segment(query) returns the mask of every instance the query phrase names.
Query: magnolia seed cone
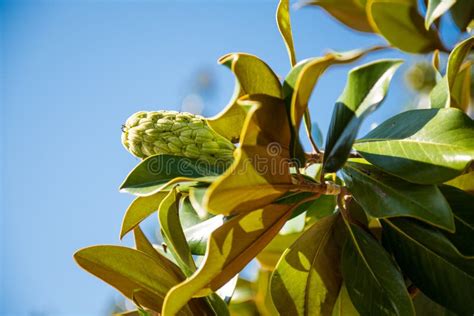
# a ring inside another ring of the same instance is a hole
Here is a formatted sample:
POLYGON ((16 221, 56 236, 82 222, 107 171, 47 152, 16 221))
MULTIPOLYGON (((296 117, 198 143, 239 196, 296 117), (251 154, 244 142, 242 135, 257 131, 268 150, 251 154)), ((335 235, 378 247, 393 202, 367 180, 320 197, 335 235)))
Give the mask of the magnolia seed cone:
POLYGON ((135 113, 128 119, 123 127, 122 142, 125 148, 135 156, 143 159, 156 154, 167 154, 204 160, 210 163, 222 162, 227 163, 233 161, 233 155, 234 145, 228 140, 218 134, 208 126, 205 120, 202 116, 184 112, 168 111, 158 111, 146 112, 144 111, 135 113))

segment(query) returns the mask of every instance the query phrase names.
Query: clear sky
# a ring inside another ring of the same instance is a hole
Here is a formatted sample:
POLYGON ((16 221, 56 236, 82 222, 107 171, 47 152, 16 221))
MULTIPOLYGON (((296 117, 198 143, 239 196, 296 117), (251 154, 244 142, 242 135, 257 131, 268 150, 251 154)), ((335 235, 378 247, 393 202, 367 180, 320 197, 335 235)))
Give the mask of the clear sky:
MULTIPOLYGON (((282 78, 290 68, 286 53, 276 27, 274 15, 276 1, 85 1, 0 0, 0 126, 1 130, 0 237, 0 315, 102 315, 117 295, 112 288, 78 268, 73 261, 72 254, 79 248, 96 244, 119 244, 118 235, 123 214, 132 197, 119 193, 117 188, 130 169, 138 162, 122 148, 120 141, 120 127, 128 116, 139 110, 180 109, 189 94, 198 93, 204 102, 204 115, 215 114, 226 105, 234 90, 234 79, 229 70, 216 64, 218 57, 230 52, 247 52, 262 57, 282 78), (196 76, 206 74, 213 84, 210 90, 196 89, 196 76)), ((291 12, 298 59, 321 55, 329 49, 346 50, 383 43, 380 37, 350 31, 317 8, 306 8, 291 12)), ((326 134, 333 105, 344 85, 347 71, 353 66, 334 67, 321 80, 311 100, 312 117, 326 134)), ((388 97, 382 108, 368 119, 362 130, 404 109, 414 97, 403 86, 403 67, 395 77, 388 97)), ((394 52, 374 53, 362 62, 384 57, 403 57, 409 63, 420 58, 394 52)), ((445 38, 451 43, 457 38, 456 32, 447 30, 445 38)))

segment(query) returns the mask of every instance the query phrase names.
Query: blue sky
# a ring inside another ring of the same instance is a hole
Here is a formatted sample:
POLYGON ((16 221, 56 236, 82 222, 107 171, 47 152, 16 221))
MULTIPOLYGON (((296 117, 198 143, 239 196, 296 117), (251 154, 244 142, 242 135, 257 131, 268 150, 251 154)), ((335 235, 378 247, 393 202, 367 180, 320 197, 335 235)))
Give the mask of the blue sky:
MULTIPOLYGON (((286 51, 276 28, 274 16, 276 1, 92 1, 0 1, 0 126, 1 130, 0 239, 0 315, 102 315, 117 292, 78 268, 73 261, 72 254, 79 248, 95 244, 119 244, 118 235, 123 213, 132 197, 119 193, 117 188, 130 169, 138 162, 123 149, 120 142, 120 127, 128 116, 139 110, 180 109, 184 98, 194 91, 195 75, 204 72, 212 78, 215 88, 212 94, 203 93, 205 115, 215 114, 226 105, 234 90, 234 79, 229 70, 215 63, 219 57, 230 52, 247 52, 262 57, 282 78, 290 68, 286 51)), ((321 55, 329 49, 346 50, 383 43, 380 37, 350 31, 318 9, 308 8, 292 12, 293 25, 298 59, 321 55)), ((329 71, 319 83, 311 100, 312 116, 326 134, 333 105, 342 90, 348 70, 353 66, 340 66, 329 71)), ((379 122, 403 109, 414 97, 403 86, 403 67, 396 75, 386 102, 381 109, 369 118, 362 130, 367 131, 371 123, 379 122)), ((361 62, 388 57, 404 57, 408 64, 420 57, 403 55, 397 52, 373 53, 361 62)), ((458 34, 447 27, 446 38, 450 44, 456 40, 458 34)))

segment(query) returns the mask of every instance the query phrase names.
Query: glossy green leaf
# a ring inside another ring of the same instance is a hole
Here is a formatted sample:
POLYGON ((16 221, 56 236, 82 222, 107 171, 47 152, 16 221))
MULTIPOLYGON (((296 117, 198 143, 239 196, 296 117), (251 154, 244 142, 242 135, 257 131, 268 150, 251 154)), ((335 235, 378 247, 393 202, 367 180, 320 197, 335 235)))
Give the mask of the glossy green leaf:
POLYGON ((472 239, 474 236, 474 196, 454 187, 446 186, 440 186, 441 191, 450 205, 454 215, 456 229, 455 234, 445 233, 445 235, 456 247, 464 255, 474 257, 474 243, 472 239))
POLYGON ((378 46, 365 50, 355 50, 341 53, 335 52, 329 53, 322 57, 318 57, 304 60, 298 63, 289 73, 285 79, 283 86, 283 97, 285 100, 286 106, 290 114, 291 128, 291 139, 290 154, 292 158, 297 157, 302 149, 298 137, 298 133, 303 115, 307 112, 309 100, 314 88, 320 77, 330 65, 349 63, 355 61, 370 52, 382 49, 378 46))
POLYGON ((334 172, 341 168, 347 159, 360 126, 367 115, 376 110, 385 97, 390 81, 396 70, 401 63, 399 60, 380 60, 378 61, 369 63, 353 69, 349 74, 344 90, 335 105, 329 129, 326 143, 323 168, 325 172, 334 172))
POLYGON ((226 66, 232 71, 236 78, 234 94, 230 102, 221 113, 214 117, 207 119, 208 123, 216 132, 234 142, 238 142, 243 128, 247 112, 242 106, 238 104, 238 99, 245 95, 260 94, 264 94, 276 97, 281 97, 281 84, 278 78, 268 65, 257 57, 249 54, 241 53, 231 53, 220 58, 218 62, 226 66))
POLYGON ((166 196, 169 192, 159 192, 152 195, 143 197, 138 197, 131 203, 126 212, 122 221, 122 225, 120 235, 121 240, 126 234, 132 230, 145 219, 153 213, 157 211, 159 206, 162 201, 166 196))
POLYGON ((168 184, 186 181, 199 181, 206 182, 213 181, 213 176, 217 176, 225 170, 221 167, 211 165, 201 160, 170 155, 155 155, 147 158, 140 162, 129 174, 120 187, 121 191, 140 196, 149 196, 167 187, 168 184))
POLYGON ((374 32, 368 20, 366 12, 366 0, 315 0, 313 1, 306 1, 301 4, 306 5, 310 5, 319 6, 325 10, 335 18, 347 26, 359 31, 366 32, 374 32))
MULTIPOLYGON (((117 246, 94 246, 79 250, 74 256, 75 260, 81 267, 114 287, 118 290, 125 296, 131 299, 133 296, 138 303, 142 306, 158 311, 162 308, 163 300, 167 292, 178 282, 173 274, 169 271, 161 268, 152 257, 140 251, 128 248, 117 246)), ((183 314, 188 315, 192 315, 191 309, 183 304, 183 314)))
POLYGON ((274 303, 280 315, 330 315, 337 298, 341 284, 341 277, 338 269, 342 244, 341 236, 338 236, 337 227, 343 227, 336 225, 340 217, 335 215, 323 219, 317 222, 307 230, 284 252, 273 273, 271 283, 271 291, 274 303))
POLYGON ((474 13, 474 1, 458 0, 454 6, 450 10, 452 18, 461 31, 465 31, 466 29, 473 19, 474 13))
POLYGON ((160 212, 158 213, 162 235, 170 251, 185 274, 187 276, 191 275, 196 269, 196 266, 192 256, 180 223, 179 216, 179 197, 175 190, 171 190, 159 206, 160 212))
POLYGON ((433 29, 427 30, 425 29, 423 17, 418 13, 417 0, 367 0, 367 11, 371 25, 376 32, 380 34, 392 45, 406 52, 413 53, 427 53, 437 49, 444 49, 437 32, 433 29))
POLYGON ((402 270, 423 293, 436 302, 461 315, 471 315, 474 311, 474 300, 471 299, 474 292, 474 260, 468 260, 459 253, 449 240, 437 231, 425 225, 421 225, 407 219, 381 220, 384 229, 383 238, 384 242, 394 255, 402 270))
POLYGON ((191 253, 195 255, 204 255, 206 250, 207 244, 209 237, 214 230, 221 226, 224 222, 224 217, 221 215, 217 215, 213 217, 202 222, 187 228, 184 231, 185 236, 190 249, 191 253))
POLYGON ((444 77, 437 79, 437 82, 430 93, 430 102, 431 108, 437 109, 442 108, 446 108, 450 107, 451 101, 450 91, 449 84, 447 77, 444 77))
POLYGON ((204 261, 193 275, 185 281, 172 289, 166 297, 163 309, 163 315, 173 315, 179 310, 194 296, 204 296, 219 288, 228 281, 236 274, 266 246, 279 231, 291 213, 293 206, 285 205, 269 205, 264 208, 235 216, 213 232, 210 237, 204 261))
POLYGON ((342 284, 340 289, 339 294, 333 309, 332 316, 359 316, 359 314, 351 301, 345 285, 346 284, 342 284))
POLYGON ((403 277, 389 255, 379 243, 371 236, 359 227, 352 224, 347 225, 350 237, 348 237, 342 253, 342 261, 341 265, 343 278, 352 302, 361 315, 414 315, 414 307, 407 291, 403 277))
POLYGON ((404 216, 413 217, 449 231, 454 232, 455 228, 454 220, 450 206, 436 185, 420 185, 407 182, 402 179, 386 174, 371 165, 359 163, 349 162, 343 169, 343 177, 349 190, 358 203, 362 206, 366 213, 371 216, 377 218, 386 218, 404 216))
POLYGON ((289 8, 289 0, 280 0, 277 10, 276 17, 278 28, 283 39, 289 55, 291 67, 296 64, 296 57, 291 26, 291 22, 289 8))
POLYGON ((211 213, 229 215, 254 210, 267 205, 288 191, 292 183, 289 168, 289 149, 290 133, 286 111, 282 100, 264 95, 255 95, 246 100, 247 104, 254 106, 247 118, 244 126, 241 146, 235 150, 235 161, 226 171, 223 175, 210 185, 204 196, 202 203, 205 209, 211 213))
POLYGON ((372 131, 362 139, 357 141, 354 146, 359 153, 368 161, 386 172, 414 183, 426 184, 441 183, 462 174, 474 158, 474 122, 464 113, 456 109, 448 108, 444 109, 428 109, 408 111, 397 115, 384 122, 372 131))
POLYGON ((427 11, 425 17, 425 27, 428 31, 432 23, 450 9, 456 2, 456 0, 428 0, 427 11))

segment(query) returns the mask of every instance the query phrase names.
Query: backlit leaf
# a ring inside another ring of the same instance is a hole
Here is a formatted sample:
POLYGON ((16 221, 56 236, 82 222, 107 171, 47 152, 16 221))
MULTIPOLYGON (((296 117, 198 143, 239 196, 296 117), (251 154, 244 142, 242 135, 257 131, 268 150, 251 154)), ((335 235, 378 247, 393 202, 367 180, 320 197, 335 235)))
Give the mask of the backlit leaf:
POLYGON ((474 158, 474 122, 466 114, 456 109, 446 108, 444 109, 427 109, 408 111, 397 115, 385 121, 363 138, 357 141, 354 146, 359 153, 371 163, 389 173, 414 183, 425 184, 442 183, 463 173, 474 158))
POLYGON ((316 0, 314 1, 306 1, 301 3, 304 5, 310 5, 319 6, 325 10, 335 18, 344 24, 356 30, 364 32, 374 32, 368 20, 365 6, 367 1, 363 0, 316 0))
POLYGON ((348 224, 349 236, 343 249, 342 260, 342 274, 351 300, 358 311, 362 315, 414 315, 414 307, 407 291, 403 277, 393 262, 391 257, 375 239, 359 227, 352 224, 348 224))
MULTIPOLYGON (((140 251, 128 248, 117 246, 94 246, 79 250, 74 256, 75 260, 81 267, 114 287, 118 290, 125 296, 131 299, 134 297, 137 302, 142 306, 157 311, 161 310, 164 298, 166 294, 177 282, 174 275, 169 271, 161 268, 152 257, 140 251)), ((183 315, 193 315, 189 307, 182 305, 183 309, 182 311, 183 315)))
POLYGON ((368 215, 377 218, 386 218, 404 216, 416 218, 449 231, 453 232, 455 228, 453 215, 450 206, 436 185, 420 185, 407 182, 402 179, 383 173, 371 165, 359 163, 349 162, 343 169, 343 173, 344 179, 349 190, 355 199, 363 208, 368 215))
POLYGON ((176 283, 180 282, 185 279, 184 275, 177 265, 176 265, 171 261, 154 248, 143 232, 139 226, 134 228, 134 233, 135 245, 136 249, 143 252, 147 254, 155 260, 156 264, 160 266, 164 270, 174 274, 176 279, 176 283))
POLYGON ((384 242, 394 255, 402 270, 423 293, 436 302, 461 315, 471 315, 474 311, 474 302, 471 297, 474 292, 474 260, 468 260, 460 254, 452 244, 439 232, 425 225, 421 225, 407 219, 392 219, 390 220, 382 220, 384 230, 383 237, 384 242))
POLYGON ((339 216, 335 215, 323 219, 317 222, 302 234, 283 254, 272 275, 271 290, 274 304, 281 315, 330 315, 337 298, 341 284, 341 275, 338 269, 342 244, 341 238, 337 233, 337 224, 339 216))
POLYGON ((359 316, 359 314, 355 308, 350 298, 346 288, 345 284, 342 284, 340 289, 339 294, 333 309, 332 316, 359 316))
POLYGON ((231 53, 220 58, 218 62, 228 67, 234 73, 236 80, 234 94, 230 102, 221 113, 214 117, 206 119, 208 123, 216 132, 234 142, 238 142, 243 128, 247 112, 243 107, 238 104, 238 99, 244 95, 259 94, 264 94, 276 97, 281 97, 281 83, 269 66, 257 57, 249 54, 241 53, 231 53))
POLYGON ((470 193, 474 195, 474 171, 470 171, 455 178, 445 183, 445 184, 456 187, 457 188, 470 193))
POLYGON ((143 197, 138 197, 131 203, 126 212, 122 221, 122 225, 120 234, 120 238, 123 238, 126 234, 132 230, 145 219, 150 215, 158 210, 159 205, 169 192, 159 192, 152 195, 143 197))
POLYGON ((326 143, 323 168, 327 172, 334 172, 341 168, 347 159, 360 126, 367 115, 376 110, 385 97, 391 79, 396 70, 401 63, 399 60, 379 60, 353 69, 349 74, 344 90, 335 105, 329 129, 326 143))
POLYGON ((264 208, 235 216, 213 232, 210 237, 204 261, 193 275, 185 281, 172 289, 167 295, 163 309, 163 315, 172 315, 188 302, 191 297, 204 296, 219 288, 233 277, 265 247, 279 231, 291 213, 293 207, 289 205, 269 205, 264 208))
POLYGON ((280 0, 277 10, 276 16, 278 28, 286 46, 290 60, 291 66, 294 66, 296 63, 296 58, 294 46, 291 26, 291 22, 289 8, 289 0, 280 0))
POLYGON ((439 38, 438 34, 434 29, 426 30, 423 17, 418 13, 417 0, 367 0, 367 7, 370 24, 376 32, 380 34, 392 45, 406 52, 413 53, 427 53, 436 49, 443 49, 443 46, 439 38))
POLYGON ((191 275, 196 269, 196 267, 184 235, 179 218, 179 208, 178 210, 179 197, 175 190, 172 190, 164 199, 160 205, 160 212, 158 213, 162 235, 170 251, 185 274, 187 276, 191 275))
POLYGON ((289 146, 290 134, 285 107, 282 100, 264 95, 249 96, 248 104, 257 104, 249 113, 244 126, 241 146, 235 150, 235 160, 225 173, 209 186, 203 199, 203 205, 210 213, 228 215, 257 209, 266 205, 285 193, 291 185, 291 178, 289 170, 289 146))

